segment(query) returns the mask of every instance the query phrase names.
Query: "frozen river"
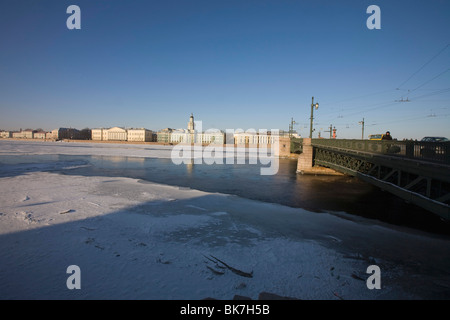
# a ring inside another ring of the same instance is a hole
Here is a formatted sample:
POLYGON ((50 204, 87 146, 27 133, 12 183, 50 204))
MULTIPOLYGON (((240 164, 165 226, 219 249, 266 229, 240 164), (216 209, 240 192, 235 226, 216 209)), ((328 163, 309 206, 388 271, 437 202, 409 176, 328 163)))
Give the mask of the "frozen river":
MULTIPOLYGON (((164 151, 167 147, 161 146, 147 147, 141 146, 140 150, 146 151, 151 156, 154 149, 158 151, 155 157, 113 155, 103 155, 98 150, 111 152, 111 148, 88 145, 81 152, 94 155, 69 154, 38 154, 26 152, 20 155, 0 155, 0 162, 3 166, 0 174, 9 175, 33 170, 59 172, 65 174, 91 176, 126 177, 164 184, 185 187, 208 192, 215 192, 239 196, 244 198, 306 209, 315 212, 326 212, 336 214, 345 213, 375 219, 397 225, 407 226, 437 233, 450 234, 450 229, 436 216, 416 206, 409 205, 402 200, 367 183, 350 176, 313 176, 296 174, 297 161, 290 159, 280 159, 278 172, 274 175, 260 175, 260 164, 234 164, 230 165, 186 164, 175 165, 164 151)), ((81 148, 70 144, 62 144, 60 149, 81 148)), ((130 145, 120 145, 126 150, 130 150, 130 145)))
POLYGON ((169 146, 0 141, 0 267, 0 298, 62 298, 201 299, 209 296, 220 299, 231 299, 235 293, 255 298, 263 291, 304 299, 417 299, 450 298, 450 241, 449 236, 382 222, 390 219, 401 224, 404 217, 409 214, 420 222, 422 212, 371 186, 348 177, 310 177, 295 175, 295 161, 283 160, 277 175, 260 176, 258 165, 172 165, 169 146), (85 290, 74 293, 65 289, 65 273, 60 271, 69 264, 77 264, 88 273, 85 290), (383 286, 381 290, 369 290, 366 286, 366 268, 373 263, 381 267, 383 286), (217 257, 235 268, 252 274, 251 279, 225 269, 210 256, 217 257))

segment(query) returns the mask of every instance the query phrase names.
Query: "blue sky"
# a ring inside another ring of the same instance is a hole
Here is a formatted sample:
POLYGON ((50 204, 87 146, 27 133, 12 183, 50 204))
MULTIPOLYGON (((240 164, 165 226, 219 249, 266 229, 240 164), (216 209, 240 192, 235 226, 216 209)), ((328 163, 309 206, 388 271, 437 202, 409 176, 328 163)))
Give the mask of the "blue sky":
POLYGON ((414 1, 348 0, 312 1, 281 0, 137 1, 99 0, 47 1, 1 0, 0 8, 0 129, 41 128, 49 130, 59 127, 89 128, 119 126, 126 127, 144 127, 155 130, 167 127, 186 128, 191 111, 203 124, 203 129, 287 129, 292 117, 296 121, 295 130, 308 137, 311 97, 321 105, 314 114, 316 131, 314 135, 328 136, 328 126, 336 127, 338 138, 360 138, 362 133, 361 120, 365 121, 365 136, 390 130, 394 138, 421 138, 427 135, 450 136, 450 1, 414 1), (81 30, 70 30, 66 28, 67 6, 77 4, 81 10, 81 30), (381 8, 381 30, 370 30, 366 27, 367 7, 374 4, 381 8))

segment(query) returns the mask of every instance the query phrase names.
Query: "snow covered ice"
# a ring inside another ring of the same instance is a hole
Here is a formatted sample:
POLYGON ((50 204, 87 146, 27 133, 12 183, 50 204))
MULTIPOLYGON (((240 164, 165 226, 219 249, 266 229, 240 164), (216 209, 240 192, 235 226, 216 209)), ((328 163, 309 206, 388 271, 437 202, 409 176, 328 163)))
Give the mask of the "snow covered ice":
MULTIPOLYGON (((257 299, 259 293, 264 292, 301 299, 422 299, 450 297, 450 242, 448 238, 404 228, 397 228, 368 219, 313 213, 302 209, 255 201, 234 196, 159 184, 123 177, 91 177, 60 174, 84 163, 55 164, 54 173, 50 163, 43 166, 29 163, 13 164, 2 163, 0 169, 0 299, 203 299, 209 297, 217 299, 231 299, 236 295, 257 299), (382 289, 368 290, 366 268, 373 264, 380 266, 382 289), (66 268, 75 264, 81 269, 81 290, 68 290, 66 268)), ((53 154, 152 157, 170 157, 170 147, 164 146, 0 141, 0 155, 53 154)))

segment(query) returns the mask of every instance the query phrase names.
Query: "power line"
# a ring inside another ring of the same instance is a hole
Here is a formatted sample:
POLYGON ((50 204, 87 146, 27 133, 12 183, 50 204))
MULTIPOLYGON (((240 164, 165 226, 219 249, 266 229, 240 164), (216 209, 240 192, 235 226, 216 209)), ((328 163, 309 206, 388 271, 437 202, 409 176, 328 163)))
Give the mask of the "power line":
POLYGON ((411 91, 411 92, 416 90, 420 88, 426 84, 430 82, 444 74, 449 71, 450 71, 450 68, 448 68, 436 76, 420 85, 414 89, 412 90, 411 91))
MULTIPOLYGON (((332 104, 337 104, 343 102, 365 97, 372 96, 394 91, 396 90, 390 89, 388 90, 386 90, 374 93, 371 93, 346 99, 331 103, 325 103, 329 105, 332 104)), ((357 107, 345 108, 340 108, 339 110, 335 111, 329 111, 328 114, 340 113, 349 111, 350 110, 358 109, 362 108, 359 106, 355 106, 357 107)), ((338 116, 341 118, 342 118, 342 116, 338 116)))
MULTIPOLYGON (((385 108, 393 105, 397 103, 396 102, 390 101, 384 101, 386 102, 382 102, 364 106, 359 106, 351 109, 351 110, 355 109, 359 109, 359 111, 344 115, 347 117, 359 114, 377 109, 385 108), (366 108, 369 107, 371 108, 366 108)), ((331 119, 333 120, 338 118, 339 117, 335 117, 333 118, 325 118, 327 119, 331 119)))
POLYGON ((360 98, 364 98, 370 96, 377 95, 385 93, 390 92, 393 90, 391 89, 387 90, 386 90, 378 92, 366 94, 360 96, 356 96, 351 98, 349 98, 335 102, 331 103, 326 103, 329 104, 337 104, 348 101, 360 98))
POLYGON ((435 115, 432 117, 428 116, 430 115, 416 117, 404 119, 388 121, 389 122, 385 122, 373 124, 367 125, 369 126, 373 126, 384 125, 389 124, 402 122, 409 121, 418 120, 435 118, 446 117, 450 115, 450 114, 441 114, 439 115, 435 115))
POLYGON ((450 46, 450 43, 449 43, 434 56, 423 65, 415 72, 408 78, 402 83, 399 85, 397 89, 401 88, 405 83, 406 83, 419 72, 426 66, 442 53, 446 48, 450 46))
POLYGON ((425 97, 428 97, 429 96, 442 94, 450 91, 450 88, 446 88, 446 89, 439 90, 434 92, 425 94, 417 97, 412 97, 417 100, 418 99, 425 97))

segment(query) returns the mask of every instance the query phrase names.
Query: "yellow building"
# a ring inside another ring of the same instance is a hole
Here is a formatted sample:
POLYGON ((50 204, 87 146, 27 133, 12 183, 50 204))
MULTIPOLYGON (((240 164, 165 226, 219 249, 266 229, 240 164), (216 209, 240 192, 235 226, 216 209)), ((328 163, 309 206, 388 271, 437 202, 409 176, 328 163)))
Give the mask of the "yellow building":
POLYGON ((128 129, 128 141, 145 142, 149 142, 153 141, 153 132, 150 130, 143 128, 136 129, 132 128, 134 129, 128 129))

